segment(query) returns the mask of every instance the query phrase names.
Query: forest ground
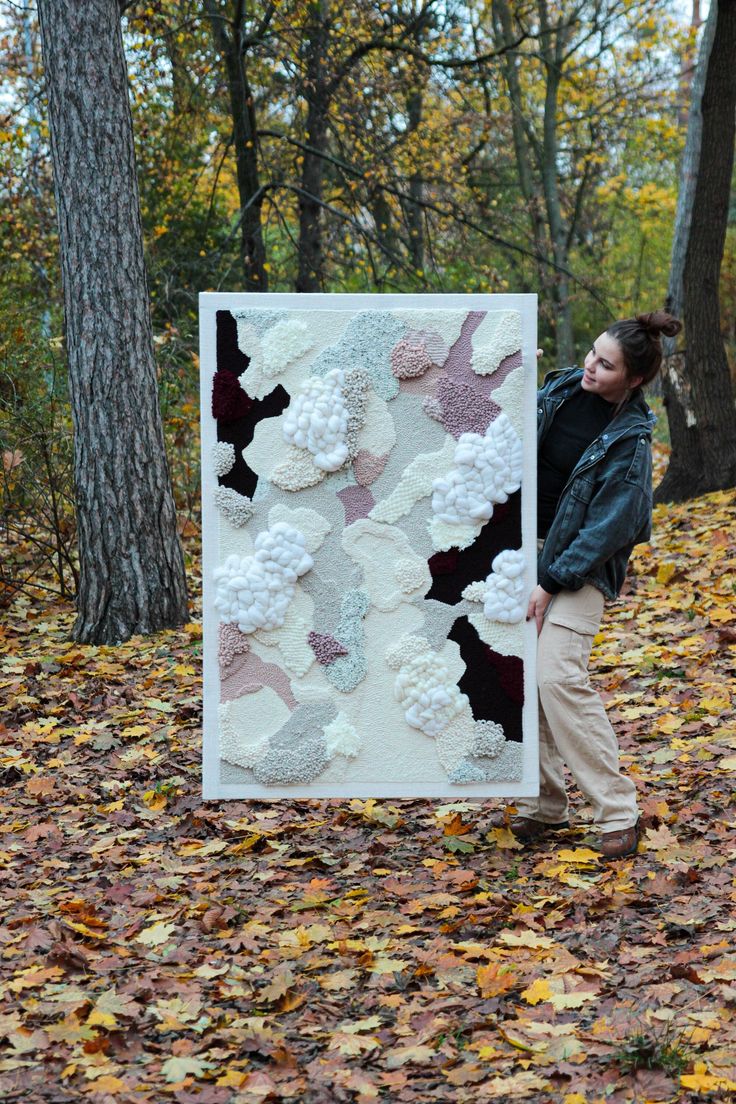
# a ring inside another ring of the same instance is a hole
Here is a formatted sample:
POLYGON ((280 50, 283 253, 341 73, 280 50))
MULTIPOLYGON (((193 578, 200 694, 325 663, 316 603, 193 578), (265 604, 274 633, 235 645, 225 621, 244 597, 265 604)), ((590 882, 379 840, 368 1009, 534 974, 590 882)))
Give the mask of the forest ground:
POLYGON ((572 830, 533 850, 522 849, 507 831, 489 827, 494 802, 379 801, 201 802, 201 631, 197 598, 187 627, 107 648, 70 644, 73 609, 27 593, 15 598, 0 629, 2 832, 2 960, 6 983, 0 1007, 0 1096, 4 1101, 244 1102, 509 1101, 574 1103, 733 1100, 736 1092, 736 713, 736 491, 656 510, 653 541, 637 550, 623 600, 610 607, 593 656, 594 678, 620 736, 624 763, 640 792, 645 827, 637 856, 603 866, 579 801, 572 830))

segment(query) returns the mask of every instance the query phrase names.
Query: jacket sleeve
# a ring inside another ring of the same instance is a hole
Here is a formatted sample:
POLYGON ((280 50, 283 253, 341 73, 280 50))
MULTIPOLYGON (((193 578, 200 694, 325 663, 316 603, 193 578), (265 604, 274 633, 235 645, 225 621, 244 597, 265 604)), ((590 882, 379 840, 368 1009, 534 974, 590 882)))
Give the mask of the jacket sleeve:
POLYGON ((651 525, 651 485, 649 481, 627 478, 627 468, 617 466, 618 470, 595 486, 580 529, 569 544, 556 558, 546 565, 540 579, 542 587, 545 574, 552 585, 557 584, 553 591, 561 589, 579 590, 593 570, 606 562, 623 549, 629 549, 636 543, 648 539, 651 525))

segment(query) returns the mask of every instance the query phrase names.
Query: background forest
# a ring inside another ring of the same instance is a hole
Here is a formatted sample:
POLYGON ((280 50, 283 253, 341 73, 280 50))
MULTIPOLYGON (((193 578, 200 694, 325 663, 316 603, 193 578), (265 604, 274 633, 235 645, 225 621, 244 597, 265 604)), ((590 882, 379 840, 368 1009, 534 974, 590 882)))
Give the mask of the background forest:
MULTIPOLYGON (((162 412, 181 526, 197 526, 198 499, 196 310, 199 290, 538 292, 544 368, 572 364, 611 318, 664 304, 681 161, 701 8, 657 0, 439 2, 358 0, 348 5, 306 0, 165 0, 125 4, 121 4, 162 412)), ((0 100, 0 431, 4 456, 5 514, 28 535, 33 521, 36 558, 47 561, 63 594, 76 588, 71 481, 71 429, 64 364, 63 312, 49 140, 37 13, 29 0, 0 2, 2 93, 0 100)), ((728 347, 735 348, 736 215, 730 224, 722 273, 722 324, 728 347)))

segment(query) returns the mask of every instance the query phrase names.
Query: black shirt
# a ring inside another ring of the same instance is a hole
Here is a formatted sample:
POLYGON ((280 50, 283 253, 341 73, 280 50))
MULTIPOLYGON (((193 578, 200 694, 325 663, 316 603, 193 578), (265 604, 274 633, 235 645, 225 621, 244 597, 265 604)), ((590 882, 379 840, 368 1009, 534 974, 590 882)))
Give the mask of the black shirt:
POLYGON ((545 538, 553 520, 561 494, 574 468, 589 445, 603 430, 609 422, 616 406, 597 395, 581 390, 562 403, 555 415, 538 455, 538 538, 545 538))

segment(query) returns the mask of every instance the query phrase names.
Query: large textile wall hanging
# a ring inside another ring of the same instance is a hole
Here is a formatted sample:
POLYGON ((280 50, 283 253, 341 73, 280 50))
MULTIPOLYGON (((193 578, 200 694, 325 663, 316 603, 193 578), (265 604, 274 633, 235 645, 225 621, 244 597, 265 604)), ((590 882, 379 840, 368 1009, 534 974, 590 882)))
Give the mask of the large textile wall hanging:
POLYGON ((201 325, 205 715, 204 790, 205 798, 515 796, 537 792, 537 723, 534 667, 535 629, 525 622, 526 600, 535 580, 536 296, 204 294, 200 300, 201 325))

